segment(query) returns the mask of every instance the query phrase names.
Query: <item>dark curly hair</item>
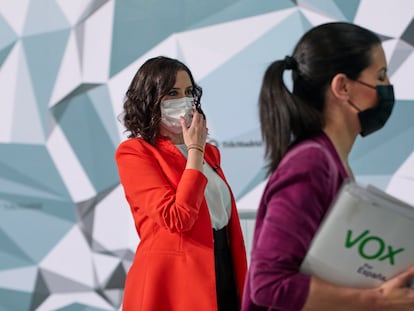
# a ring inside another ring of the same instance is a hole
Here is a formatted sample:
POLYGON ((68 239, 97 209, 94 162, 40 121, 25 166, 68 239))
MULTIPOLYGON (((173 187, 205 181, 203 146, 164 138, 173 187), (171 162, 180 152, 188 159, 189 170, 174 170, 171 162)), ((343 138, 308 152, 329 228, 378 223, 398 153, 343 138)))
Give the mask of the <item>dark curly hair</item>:
POLYGON ((159 132, 159 127, 161 116, 160 104, 162 99, 174 86, 177 72, 183 70, 187 72, 193 85, 193 95, 195 102, 199 102, 202 94, 202 88, 195 83, 191 72, 185 64, 175 59, 163 56, 159 56, 147 60, 138 70, 133 79, 126 93, 123 108, 124 108, 123 121, 125 127, 129 138, 141 137, 146 141, 154 145, 159 132))

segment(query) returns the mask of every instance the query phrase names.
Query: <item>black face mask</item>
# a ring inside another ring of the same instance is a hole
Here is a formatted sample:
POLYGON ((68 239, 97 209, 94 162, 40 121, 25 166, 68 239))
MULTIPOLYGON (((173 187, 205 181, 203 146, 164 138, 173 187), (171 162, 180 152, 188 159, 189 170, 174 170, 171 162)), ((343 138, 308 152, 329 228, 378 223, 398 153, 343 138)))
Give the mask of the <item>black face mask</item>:
POLYGON ((358 115, 360 123, 362 129, 360 135, 364 137, 380 129, 385 125, 389 118, 392 112, 394 105, 395 100, 394 96, 393 85, 381 85, 373 86, 361 81, 356 80, 356 82, 374 89, 376 89, 377 95, 378 100, 376 106, 367 109, 361 112, 353 103, 352 105, 359 111, 358 115))

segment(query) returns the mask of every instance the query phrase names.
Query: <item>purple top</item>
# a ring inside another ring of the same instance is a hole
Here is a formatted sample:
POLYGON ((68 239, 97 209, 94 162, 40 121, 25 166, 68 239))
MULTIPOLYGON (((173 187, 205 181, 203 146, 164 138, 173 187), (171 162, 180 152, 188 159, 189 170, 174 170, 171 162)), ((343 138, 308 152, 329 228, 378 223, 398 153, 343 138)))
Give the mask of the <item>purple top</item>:
POLYGON ((322 133, 295 146, 287 153, 282 161, 270 177, 262 196, 257 215, 249 269, 243 296, 242 311, 266 310, 291 311, 298 311, 302 309, 307 298, 310 282, 310 277, 299 272, 301 263, 310 245, 312 239, 344 180, 348 177, 335 148, 326 134, 322 133))

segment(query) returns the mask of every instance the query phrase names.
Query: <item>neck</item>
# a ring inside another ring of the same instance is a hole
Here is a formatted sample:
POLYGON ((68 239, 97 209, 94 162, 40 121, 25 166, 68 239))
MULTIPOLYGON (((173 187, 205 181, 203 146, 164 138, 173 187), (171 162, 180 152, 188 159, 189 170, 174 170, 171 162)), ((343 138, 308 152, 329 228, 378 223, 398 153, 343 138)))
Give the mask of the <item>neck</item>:
POLYGON ((342 162, 342 163, 350 178, 354 179, 352 171, 349 164, 348 158, 350 151, 351 151, 357 135, 351 134, 348 132, 339 129, 335 127, 326 126, 324 129, 325 134, 329 137, 333 144, 342 162))
POLYGON ((168 139, 175 145, 184 144, 184 140, 183 135, 182 133, 178 134, 173 133, 162 129, 160 131, 160 136, 162 136, 168 139))

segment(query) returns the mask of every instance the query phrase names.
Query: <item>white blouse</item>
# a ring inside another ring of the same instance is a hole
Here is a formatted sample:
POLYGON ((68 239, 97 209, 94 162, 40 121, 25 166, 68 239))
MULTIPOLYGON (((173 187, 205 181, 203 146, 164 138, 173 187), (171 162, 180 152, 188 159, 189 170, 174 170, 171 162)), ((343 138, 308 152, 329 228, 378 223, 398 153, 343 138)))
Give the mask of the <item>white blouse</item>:
MULTIPOLYGON (((203 168, 203 174, 207 177, 208 181, 207 186, 205 190, 205 196, 207 203, 210 215, 213 228, 217 230, 221 229, 227 225, 231 215, 231 203, 230 192, 227 186, 220 176, 213 170, 213 168, 204 161, 203 168)), ((187 148, 185 144, 175 145, 187 159, 188 153, 187 148)))

